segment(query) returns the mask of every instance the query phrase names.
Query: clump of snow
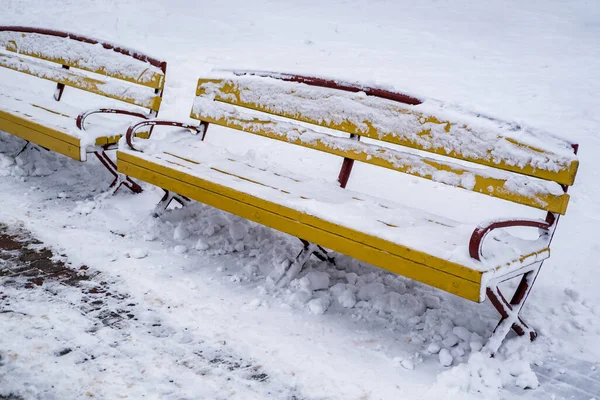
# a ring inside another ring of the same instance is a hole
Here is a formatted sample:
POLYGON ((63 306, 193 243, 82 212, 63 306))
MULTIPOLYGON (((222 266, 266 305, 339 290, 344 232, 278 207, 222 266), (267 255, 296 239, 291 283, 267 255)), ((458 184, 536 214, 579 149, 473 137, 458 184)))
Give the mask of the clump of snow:
POLYGON ((346 289, 341 293, 337 296, 337 300, 343 308, 350 308, 354 307, 357 302, 356 297, 354 293, 355 292, 350 289, 346 289))
POLYGON ((382 295, 379 295, 373 299, 373 308, 379 311, 389 313, 393 313, 401 318, 405 318, 408 319, 415 316, 422 315, 426 309, 424 302, 419 297, 408 294, 400 294, 396 292, 389 292, 382 295))
POLYGON ((309 301, 307 305, 309 310, 312 314, 319 315, 321 315, 325 313, 330 304, 330 300, 326 297, 318 297, 320 298, 313 299, 309 301))
POLYGON ((91 214, 96 207, 96 202, 94 201, 78 201, 76 207, 74 211, 82 215, 86 215, 91 214))
POLYGON ((238 221, 240 222, 235 222, 230 225, 229 228, 229 232, 233 241, 240 241, 244 239, 248 232, 248 228, 244 222, 238 221))
POLYGON ((330 282, 330 277, 327 272, 319 271, 310 271, 304 275, 303 279, 308 280, 308 287, 311 291, 325 289, 329 288, 330 282))
POLYGON ((173 239, 177 241, 181 241, 187 239, 190 235, 189 230, 188 232, 187 228, 184 223, 179 223, 175 229, 174 230, 173 235, 173 239))
POLYGON ((439 361, 441 365, 447 367, 451 365, 452 365, 453 360, 452 356, 448 350, 444 348, 439 351, 439 361))
POLYGON ((200 238, 196 243, 194 247, 196 250, 201 251, 209 250, 210 246, 204 239, 200 238))
POLYGON ((465 327, 459 326, 455 326, 453 329, 453 333, 459 338, 464 341, 466 341, 470 340, 471 336, 471 332, 467 329, 465 327))
POLYGON ((505 386, 513 384, 523 389, 534 389, 539 386, 539 382, 535 374, 528 363, 522 360, 502 361, 482 353, 473 353, 467 362, 458 365, 441 374, 438 378, 438 383, 447 388, 457 388, 466 392, 479 394, 483 398, 498 398, 498 390, 505 386))
POLYGON ((178 254, 183 254, 187 252, 187 247, 184 245, 178 245, 173 248, 174 252, 178 254))
POLYGON ((372 282, 361 287, 358 292, 357 297, 360 300, 372 300, 384 294, 386 290, 385 285, 379 282, 372 282))
POLYGON ((144 258, 148 256, 148 252, 147 249, 143 248, 134 248, 128 252, 128 256, 135 259, 140 259, 144 258))
POLYGON ((459 338, 456 334, 452 333, 451 332, 442 342, 442 343, 444 346, 449 348, 454 346, 457 345, 460 339, 459 338))
POLYGON ((431 343, 427 348, 427 352, 430 354, 436 354, 440 352, 441 348, 439 344, 435 343, 431 343))

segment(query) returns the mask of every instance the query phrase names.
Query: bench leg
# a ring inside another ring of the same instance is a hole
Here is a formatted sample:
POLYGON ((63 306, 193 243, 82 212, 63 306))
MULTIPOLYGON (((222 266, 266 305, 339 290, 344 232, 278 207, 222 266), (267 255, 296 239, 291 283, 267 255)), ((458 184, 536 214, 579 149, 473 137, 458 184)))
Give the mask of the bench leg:
POLYGON ((487 296, 500 314, 501 318, 494 332, 483 350, 492 356, 498 349, 512 328, 518 336, 528 335, 532 342, 537 336, 537 333, 521 318, 520 313, 531 290, 537 276, 541 268, 542 262, 540 262, 535 268, 522 275, 521 280, 510 302, 508 302, 498 287, 499 282, 489 286, 487 289, 487 296))
POLYGON ((37 147, 31 147, 33 146, 31 142, 30 141, 26 141, 25 145, 16 153, 11 157, 15 158, 19 156, 25 152, 28 148, 34 148, 38 147, 44 150, 49 151, 48 149, 42 146, 35 144, 33 144, 37 147))
POLYGON ((172 201, 178 202, 181 206, 185 206, 190 203, 192 203, 190 199, 186 197, 173 192, 168 191, 163 189, 165 193, 162 198, 156 206, 153 213, 154 216, 157 217, 163 213, 168 207, 172 201))
POLYGON ((109 158, 105 151, 95 152, 94 153, 96 156, 104 166, 115 178, 108 188, 113 190, 112 191, 113 194, 117 192, 119 188, 123 185, 135 193, 139 193, 142 192, 142 188, 135 182, 130 178, 122 173, 118 172, 116 164, 109 158))
POLYGON ((314 244, 302 239, 300 239, 303 244, 303 248, 297 256, 294 261, 286 270, 282 276, 277 280, 276 285, 279 288, 283 287, 290 283, 300 272, 305 264, 313 254, 322 261, 326 261, 334 265, 335 265, 335 261, 324 248, 318 245, 314 244))
POLYGON ((14 158, 18 157, 20 155, 29 147, 30 143, 29 141, 26 141, 26 143, 22 148, 20 151, 15 154, 14 158))

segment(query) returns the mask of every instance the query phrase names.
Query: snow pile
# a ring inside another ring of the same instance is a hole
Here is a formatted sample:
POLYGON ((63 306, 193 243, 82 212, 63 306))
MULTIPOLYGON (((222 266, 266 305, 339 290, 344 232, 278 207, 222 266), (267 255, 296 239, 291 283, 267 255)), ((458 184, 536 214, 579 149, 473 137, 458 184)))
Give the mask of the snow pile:
POLYGON ((25 141, 8 134, 0 131, 0 149, 3 151, 0 154, 0 176, 14 176, 18 177, 37 176, 47 176, 60 169, 65 166, 65 159, 62 155, 55 154, 33 144, 29 144, 25 150, 21 151, 26 144, 25 141))
MULTIPOLYGON (((538 378, 532 370, 529 363, 521 360, 503 361, 488 356, 481 353, 473 353, 466 362, 439 375, 437 380, 439 385, 449 390, 458 389, 465 392, 476 394, 482 398, 491 400, 495 399, 500 400, 499 389, 505 387, 516 386, 522 389, 535 389, 539 386, 538 378)), ((445 352, 443 356, 440 352, 440 358, 451 360, 452 356, 445 352)))
POLYGON ((289 286, 279 289, 274 284, 302 247, 301 243, 296 239, 262 226, 210 207, 194 203, 190 206, 169 211, 157 219, 149 220, 143 237, 167 238, 167 244, 175 253, 182 254, 188 251, 210 256, 237 255, 243 260, 239 269, 222 272, 236 282, 253 282, 261 287, 261 293, 275 295, 288 305, 318 315, 328 312, 349 312, 360 320, 381 319, 392 322, 401 331, 410 330, 410 340, 421 347, 421 357, 434 359, 439 358, 442 366, 458 365, 469 357, 469 353, 480 351, 491 328, 478 318, 456 317, 452 319, 447 315, 450 305, 444 304, 437 290, 400 276, 364 264, 342 255, 336 255, 336 267, 332 268, 329 264, 312 257, 298 277, 290 282, 289 286))
MULTIPOLYGON (((288 306, 313 315, 349 314, 358 321, 385 323, 394 333, 414 346, 414 352, 393 356, 392 363, 405 370, 416 370, 425 362, 434 362, 447 369, 438 379, 438 387, 495 397, 502 387, 537 388, 538 380, 520 346, 504 346, 495 359, 480 353, 495 324, 495 318, 488 320, 477 315, 475 304, 463 312, 457 311, 465 305, 446 301, 442 293, 412 280, 374 268, 342 255, 336 255, 336 268, 313 257, 301 274, 286 287, 279 289, 273 284, 301 247, 301 243, 296 239, 199 203, 187 207, 168 211, 159 218, 148 221, 143 236, 169 238, 166 243, 176 254, 183 254, 179 247, 201 255, 235 256, 240 266, 229 269, 221 268, 217 271, 235 283, 256 285, 260 295, 268 296, 288 306)), ((265 304, 259 299, 255 299, 245 307, 251 311, 265 304)), ((519 340, 526 347, 531 345, 527 341, 519 340)))

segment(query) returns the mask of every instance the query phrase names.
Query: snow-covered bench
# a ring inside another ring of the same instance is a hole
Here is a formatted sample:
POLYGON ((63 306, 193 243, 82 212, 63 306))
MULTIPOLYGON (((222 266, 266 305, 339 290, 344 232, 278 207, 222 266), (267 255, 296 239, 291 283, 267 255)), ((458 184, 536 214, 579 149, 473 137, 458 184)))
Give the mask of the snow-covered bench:
POLYGON ((482 302, 488 297, 503 317, 487 347, 493 353, 512 328, 520 335, 527 335, 533 340, 536 334, 518 315, 543 262, 550 254, 549 246, 560 215, 565 213, 569 197, 566 189, 573 184, 578 166, 577 145, 552 136, 465 112, 460 112, 433 100, 422 100, 397 93, 321 79, 280 74, 238 71, 233 74, 199 80, 191 117, 202 122, 198 126, 179 122, 151 120, 131 125, 117 153, 117 164, 120 172, 164 188, 167 192, 159 206, 166 207, 173 198, 184 204, 193 199, 298 237, 305 247, 278 283, 283 285, 295 277, 312 253, 324 260, 333 261, 327 248, 477 302, 482 302), (412 208, 384 199, 345 189, 354 160, 547 211, 546 219, 514 219, 489 221, 478 225, 453 221, 423 210, 412 208), (204 140, 209 123, 344 157, 337 184, 288 172, 284 169, 235 155, 204 140), (136 131, 152 125, 172 125, 193 130, 174 130, 161 140, 137 140, 136 131), (537 228, 540 234, 536 240, 525 240, 510 234, 503 228, 517 226, 537 228), (510 301, 499 292, 498 284, 514 277, 522 277, 514 295, 510 301), (351 134, 349 138, 328 134, 319 126, 351 134), (398 145, 435 154, 429 157, 402 150, 398 145), (361 137, 371 139, 370 143, 360 142, 361 137))
POLYGON ((146 119, 156 117, 161 103, 167 63, 131 50, 94 39, 68 33, 27 27, 0 26, 0 114, 0 130, 6 132, 53 151, 80 161, 86 161, 88 153, 94 153, 115 178, 111 186, 116 190, 123 184, 135 192, 141 190, 139 185, 117 173, 115 163, 106 155, 106 150, 114 149, 120 137, 133 121, 131 117, 146 119), (60 100, 66 85, 88 93, 70 93, 68 103, 60 100), (86 124, 86 117, 97 113, 126 115, 126 119, 103 116, 97 116, 86 124), (51 88, 43 80, 56 82, 53 99, 46 91, 51 88), (129 104, 127 109, 114 108, 111 104, 129 104), (18 71, 30 77, 24 77, 11 71, 18 71))

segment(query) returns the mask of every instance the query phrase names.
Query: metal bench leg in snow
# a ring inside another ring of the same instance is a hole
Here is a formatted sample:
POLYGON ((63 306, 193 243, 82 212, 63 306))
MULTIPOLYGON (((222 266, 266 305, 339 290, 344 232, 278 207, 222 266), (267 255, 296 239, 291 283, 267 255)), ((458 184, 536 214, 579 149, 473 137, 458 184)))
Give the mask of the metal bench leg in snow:
POLYGON ((93 152, 96 156, 104 166, 115 178, 108 188, 113 190, 112 191, 113 194, 117 192, 122 185, 123 185, 135 193, 141 193, 142 189, 140 185, 135 182, 130 178, 122 173, 118 172, 117 167, 113 161, 107 155, 105 150, 98 152, 93 152))
POLYGON ((524 273, 518 286, 514 293, 509 303, 498 288, 500 281, 492 283, 487 287, 487 295, 491 302, 500 314, 501 318, 497 326, 484 349, 488 354, 493 355, 498 349, 512 328, 518 336, 528 335, 532 342, 537 336, 535 330, 529 326, 521 317, 520 313, 531 290, 537 276, 541 268, 543 260, 535 264, 534 268, 524 273))
POLYGON ((276 283, 276 286, 280 288, 290 283, 300 272, 305 264, 313 254, 322 261, 326 261, 334 265, 335 265, 335 261, 324 248, 320 246, 302 239, 300 239, 303 244, 303 248, 295 259, 276 283))
POLYGON ((14 158, 18 157, 20 155, 29 147, 30 143, 29 141, 26 141, 26 143, 22 148, 20 151, 15 154, 14 158))
POLYGON ((156 206, 153 214, 156 218, 165 211, 171 203, 173 201, 178 202, 181 206, 185 206, 191 203, 190 199, 186 197, 173 192, 168 191, 163 189, 165 193, 162 198, 156 206))

